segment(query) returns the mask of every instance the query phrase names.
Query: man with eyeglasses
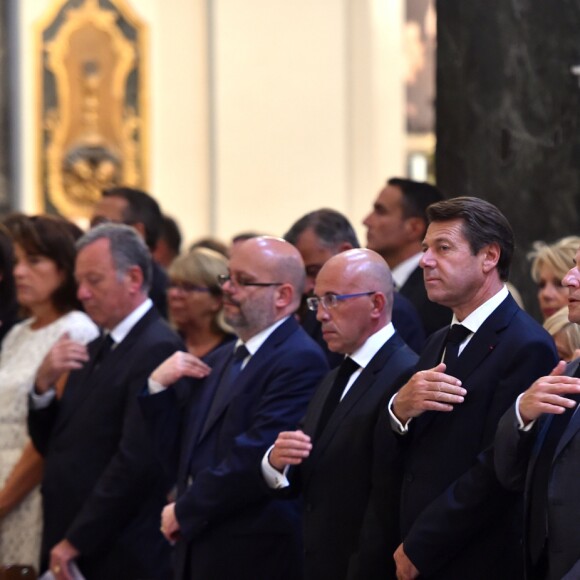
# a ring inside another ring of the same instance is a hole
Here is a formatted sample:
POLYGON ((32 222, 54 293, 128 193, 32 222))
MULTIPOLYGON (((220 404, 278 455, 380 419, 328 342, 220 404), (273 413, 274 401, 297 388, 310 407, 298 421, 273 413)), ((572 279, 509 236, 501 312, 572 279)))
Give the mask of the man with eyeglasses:
POLYGON ((394 565, 388 555, 398 544, 398 450, 392 439, 375 434, 378 421, 386 421, 384 409, 390 396, 411 374, 418 357, 403 341, 392 325, 393 283, 388 266, 378 254, 370 250, 354 249, 338 254, 327 261, 316 278, 314 295, 308 298, 308 307, 315 312, 330 350, 343 355, 343 363, 322 381, 308 407, 301 430, 281 432, 262 462, 263 476, 269 487, 291 496, 302 491, 304 508, 303 518, 306 579, 317 580, 322 578, 380 580, 394 577, 394 565))
POLYGON ((164 508, 161 518, 161 531, 170 542, 176 543, 176 579, 234 578, 238 579, 275 578, 293 580, 302 578, 302 549, 300 535, 300 516, 297 504, 274 499, 265 486, 259 487, 259 461, 280 430, 294 429, 301 418, 315 386, 328 369, 323 353, 298 324, 293 315, 299 305, 304 283, 304 265, 297 250, 284 240, 268 237, 257 237, 238 244, 232 249, 228 275, 218 278, 223 290, 225 319, 240 337, 234 346, 228 344, 207 357, 205 363, 187 352, 176 353, 152 373, 147 394, 141 398, 142 409, 151 428, 156 447, 170 471, 177 474, 178 499, 164 508))
MULTIPOLYGON (((316 318, 316 313, 306 308, 306 298, 312 294, 317 274, 328 259, 343 251, 360 247, 354 228, 346 217, 335 210, 324 208, 307 213, 294 223, 283 238, 294 245, 299 251, 305 264, 306 282, 303 303, 300 313, 300 323, 306 331, 325 350, 331 369, 341 363, 341 355, 329 350, 322 336, 320 323, 316 318)), ((416 353, 420 353, 426 338, 420 315, 411 302, 401 294, 395 292, 392 311, 392 322, 403 339, 416 353)))

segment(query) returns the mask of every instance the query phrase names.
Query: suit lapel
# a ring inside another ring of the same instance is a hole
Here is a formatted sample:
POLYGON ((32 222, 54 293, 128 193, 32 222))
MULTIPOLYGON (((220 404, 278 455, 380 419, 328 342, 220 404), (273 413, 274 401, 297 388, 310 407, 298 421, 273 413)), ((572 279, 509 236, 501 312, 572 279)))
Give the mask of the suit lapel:
MULTIPOLYGON (((559 442, 555 451, 554 458, 556 458, 580 429, 580 412, 576 409, 559 442)), ((580 359, 576 359, 569 364, 565 374, 573 377, 580 363, 580 359)))
MULTIPOLYGON (((95 386, 102 385, 117 384, 115 377, 120 374, 119 367, 122 362, 136 343, 143 330, 159 316, 152 307, 134 326, 126 337, 112 350, 108 353, 106 358, 97 370, 93 370, 95 359, 101 344, 101 338, 95 340, 88 345, 90 360, 84 369, 71 374, 66 386, 63 398, 60 404, 58 428, 62 428, 93 395, 96 391, 95 386)), ((102 395, 97 392, 97 397, 102 395)))
MULTIPOLYGON (((375 384, 378 376, 387 365, 395 353, 403 346, 403 340, 395 333, 377 352, 353 384, 330 418, 318 441, 314 441, 313 450, 311 456, 312 464, 316 463, 317 459, 327 448, 341 424, 360 400, 375 384)), ((324 389, 323 394, 317 402, 317 408, 312 418, 312 431, 306 431, 314 433, 323 407, 337 372, 336 368, 321 385, 324 389)), ((392 377, 393 381, 400 374, 393 368, 392 377)))
MULTIPOLYGON (((235 381, 228 393, 223 398, 218 408, 215 409, 211 417, 207 418, 199 435, 198 443, 202 441, 216 424, 225 411, 226 411, 233 399, 251 388, 253 384, 259 384, 261 381, 254 379, 260 374, 271 359, 275 350, 283 342, 298 328, 298 324, 292 316, 275 330, 260 347, 256 353, 252 356, 235 381)), ((226 367, 230 367, 226 360, 222 372, 226 372, 226 367)), ((213 384, 213 390, 218 388, 219 382, 213 384)))
MULTIPOLYGON (((458 358, 445 372, 461 380, 463 388, 469 393, 469 376, 477 370, 496 347, 501 339, 501 335, 519 309, 512 297, 508 295, 504 301, 496 308, 475 333, 458 358)), ((433 411, 428 411, 418 418, 415 430, 415 435, 422 433, 440 413, 433 411)), ((432 360, 431 366, 422 366, 422 368, 431 368, 439 363, 447 331, 445 328, 437 338, 437 342, 432 350, 440 354, 432 360), (434 347, 439 346, 438 350, 434 347)))

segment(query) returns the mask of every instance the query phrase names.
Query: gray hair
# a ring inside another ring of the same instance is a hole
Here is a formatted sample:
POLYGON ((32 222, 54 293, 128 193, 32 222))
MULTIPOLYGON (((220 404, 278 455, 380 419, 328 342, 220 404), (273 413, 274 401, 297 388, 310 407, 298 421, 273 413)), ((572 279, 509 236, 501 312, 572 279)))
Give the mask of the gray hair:
POLYGON ((86 247, 101 239, 109 239, 112 258, 118 277, 124 275, 131 267, 136 266, 140 268, 143 274, 143 282, 140 290, 147 293, 151 285, 152 275, 152 261, 150 252, 142 238, 134 228, 123 224, 105 223, 92 228, 79 239, 76 244, 77 253, 86 247))

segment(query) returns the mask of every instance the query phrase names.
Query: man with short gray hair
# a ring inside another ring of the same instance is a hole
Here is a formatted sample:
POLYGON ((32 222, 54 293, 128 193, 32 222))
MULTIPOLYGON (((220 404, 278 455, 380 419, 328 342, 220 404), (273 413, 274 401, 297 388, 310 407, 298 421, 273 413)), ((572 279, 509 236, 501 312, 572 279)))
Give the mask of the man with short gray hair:
POLYGON ((30 399, 29 428, 34 444, 46 460, 42 486, 44 523, 42 559, 58 580, 70 580, 70 564, 73 559, 87 579, 108 580, 112 578, 166 578, 169 574, 169 546, 158 531, 158 515, 170 486, 152 453, 137 405, 136 395, 151 370, 165 358, 182 347, 182 343, 160 318, 147 294, 151 278, 151 259, 147 248, 134 229, 124 225, 106 224, 91 230, 78 241, 75 274, 78 285, 78 296, 89 316, 105 333, 86 347, 63 335, 41 364, 30 399), (55 386, 64 373, 69 373, 62 399, 56 396, 55 386))

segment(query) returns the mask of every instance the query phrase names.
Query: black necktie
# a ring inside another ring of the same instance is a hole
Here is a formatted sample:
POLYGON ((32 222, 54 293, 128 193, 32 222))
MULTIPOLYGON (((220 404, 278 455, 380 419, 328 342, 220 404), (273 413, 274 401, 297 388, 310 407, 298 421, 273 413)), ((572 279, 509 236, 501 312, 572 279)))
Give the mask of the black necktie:
MULTIPOLYGON (((543 551, 548 532, 546 511, 547 503, 548 486, 554 454, 560 440, 574 413, 576 406, 558 415, 554 415, 544 437, 534 468, 530 491, 530 504, 528 532, 529 536, 529 551, 533 564, 537 563, 543 551)), ((565 396, 580 403, 580 394, 569 394, 565 396)), ((575 375, 579 376, 580 366, 575 375)))
POLYGON ((317 437, 322 433, 329 419, 341 400, 342 395, 351 376, 356 370, 360 368, 359 364, 349 357, 346 357, 341 364, 335 379, 330 389, 322 410, 318 424, 317 431, 317 437))
POLYGON ((214 396, 205 422, 204 431, 209 421, 213 421, 215 413, 221 409, 229 398, 232 386, 238 376, 241 372, 243 362, 250 353, 244 344, 240 344, 235 350, 230 361, 229 367, 225 369, 216 387, 214 396))
POLYGON ((448 367, 457 360, 458 356, 459 346, 467 337, 471 332, 469 329, 460 324, 453 324, 450 328, 447 335, 444 347, 445 353, 443 361, 448 367))
POLYGON ((100 344, 95 355, 93 367, 93 371, 96 371, 101 365, 107 355, 112 349, 115 343, 110 333, 106 333, 106 334, 102 336, 100 344))

